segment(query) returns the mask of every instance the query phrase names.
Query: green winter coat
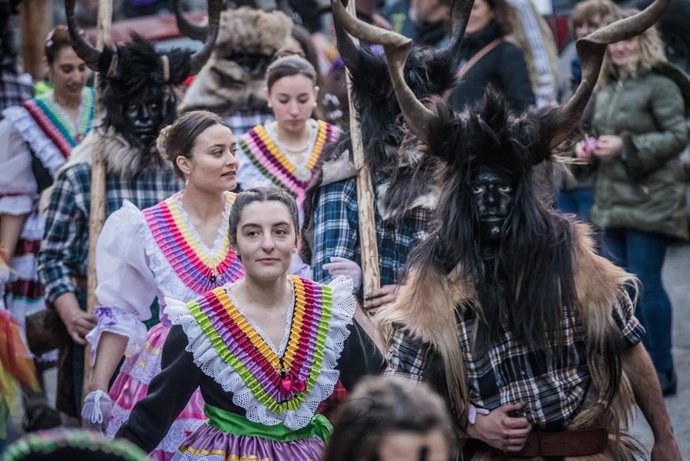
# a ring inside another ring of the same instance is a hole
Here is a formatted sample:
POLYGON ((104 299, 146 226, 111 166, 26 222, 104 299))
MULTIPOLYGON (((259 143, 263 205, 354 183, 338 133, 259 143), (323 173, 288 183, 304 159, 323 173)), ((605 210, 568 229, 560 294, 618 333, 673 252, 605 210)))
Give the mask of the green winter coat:
POLYGON ((655 70, 631 79, 622 79, 605 86, 597 93, 592 128, 597 135, 615 134, 623 139, 624 149, 622 155, 608 162, 600 161, 597 166, 594 187, 594 204, 591 214, 591 220, 598 228, 632 228, 640 231, 658 233, 681 239, 688 239, 685 197, 685 184, 679 156, 688 141, 688 128, 686 124, 686 97, 690 98, 690 83, 684 75, 666 63, 655 70))

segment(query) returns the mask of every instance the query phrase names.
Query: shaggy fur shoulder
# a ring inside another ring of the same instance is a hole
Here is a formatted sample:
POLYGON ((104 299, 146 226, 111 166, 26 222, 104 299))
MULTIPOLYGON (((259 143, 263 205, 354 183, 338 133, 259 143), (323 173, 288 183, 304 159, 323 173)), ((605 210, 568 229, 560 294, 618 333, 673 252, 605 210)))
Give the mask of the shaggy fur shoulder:
MULTIPOLYGON (((618 392, 611 402, 603 393, 610 379, 604 365, 604 355, 611 350, 607 347, 607 338, 617 330, 612 312, 619 304, 626 286, 635 283, 633 277, 604 258, 596 254, 588 225, 573 224, 576 237, 573 250, 577 294, 583 320, 586 327, 588 359, 593 384, 588 395, 589 400, 573 422, 570 428, 577 429, 606 426, 617 439, 629 416, 633 396, 628 378, 623 374, 618 392)), ((476 293, 472 283, 462 277, 462 268, 456 268, 450 275, 444 275, 427 270, 413 270, 394 304, 381 308, 374 319, 384 339, 388 341, 393 330, 402 328, 415 337, 431 345, 441 356, 446 374, 447 389, 457 389, 456 395, 449 396, 455 412, 462 417, 469 401, 465 368, 457 334, 456 310, 461 306, 476 305, 476 293)))

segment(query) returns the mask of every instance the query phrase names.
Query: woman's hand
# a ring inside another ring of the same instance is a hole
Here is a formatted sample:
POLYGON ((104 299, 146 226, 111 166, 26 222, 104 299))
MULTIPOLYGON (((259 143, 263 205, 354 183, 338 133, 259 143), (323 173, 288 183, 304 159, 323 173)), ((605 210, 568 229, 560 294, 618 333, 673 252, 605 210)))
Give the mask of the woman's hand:
POLYGON ((369 293, 370 294, 365 295, 363 309, 368 312, 373 311, 387 304, 390 304, 396 301, 399 286, 394 284, 392 285, 386 285, 369 293))
POLYGON ((609 161, 619 156, 623 150, 623 142, 621 137, 614 135, 602 135, 597 140, 597 145, 592 154, 603 161, 609 161))
POLYGON ((97 324, 96 317, 92 314, 82 311, 79 307, 75 297, 73 302, 60 302, 62 298, 69 295, 74 296, 70 293, 66 293, 57 299, 55 305, 56 309, 68 332, 73 341, 81 345, 86 345, 84 338, 97 324))
POLYGON ((467 426, 467 433, 469 437, 480 440, 491 446, 507 453, 512 453, 520 451, 524 446, 532 427, 526 418, 522 417, 515 417, 510 415, 511 412, 518 411, 525 407, 525 403, 510 403, 502 406, 492 411, 487 415, 477 414, 475 424, 467 426))

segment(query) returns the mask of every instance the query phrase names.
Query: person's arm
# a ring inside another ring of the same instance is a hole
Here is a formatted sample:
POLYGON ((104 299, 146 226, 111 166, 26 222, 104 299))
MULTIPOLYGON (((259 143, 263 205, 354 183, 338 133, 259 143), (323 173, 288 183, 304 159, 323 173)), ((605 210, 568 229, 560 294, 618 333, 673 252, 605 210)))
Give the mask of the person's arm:
POLYGON ((688 129, 686 124, 684 100, 679 87, 668 79, 655 79, 649 103, 653 118, 659 128, 655 132, 640 134, 621 133, 624 154, 628 172, 632 178, 640 178, 663 165, 671 158, 680 154, 688 141, 688 129))
POLYGON ((682 458, 676 441, 674 437, 673 430, 663 397, 657 375, 648 353, 642 344, 638 344, 624 352, 622 356, 622 364, 627 375, 631 377, 630 382, 638 405, 649 425, 654 436, 654 444, 651 455, 652 461, 669 460, 681 461, 682 458))
POLYGON ((127 203, 108 218, 98 240, 96 252, 96 269, 98 284, 96 294, 100 305, 94 311, 97 317, 97 325, 86 337, 92 348, 91 360, 94 365, 92 381, 89 385, 91 391, 98 390, 107 391, 109 382, 123 354, 133 354, 139 351, 145 340, 146 330, 143 322, 151 317, 150 307, 155 298, 157 291, 155 277, 149 268, 144 248, 144 237, 145 225, 142 213, 132 203, 127 203))
POLYGON ((318 192, 317 203, 313 218, 314 222, 312 268, 314 281, 325 283, 332 281, 333 277, 323 266, 331 261, 330 258, 336 256, 356 262, 356 250, 358 242, 358 225, 355 180, 348 179, 323 186, 318 192))
POLYGON ((45 289, 47 305, 54 307, 60 316, 72 339, 79 344, 85 344, 84 337, 95 324, 95 317, 81 310, 76 296, 77 288, 73 277, 79 275, 79 267, 86 259, 86 249, 88 245, 88 221, 77 204, 77 197, 79 190, 76 176, 68 169, 58 176, 51 194, 46 216, 46 222, 42 244, 38 256, 38 274, 45 289))
POLYGON ((117 432, 116 437, 126 439, 147 452, 151 452, 160 442, 164 438, 172 424, 183 409, 202 380, 202 372, 194 363, 192 353, 186 350, 188 340, 181 326, 172 326, 163 348, 161 364, 163 370, 154 377, 150 384, 147 397, 139 401, 132 411, 127 422, 117 432))

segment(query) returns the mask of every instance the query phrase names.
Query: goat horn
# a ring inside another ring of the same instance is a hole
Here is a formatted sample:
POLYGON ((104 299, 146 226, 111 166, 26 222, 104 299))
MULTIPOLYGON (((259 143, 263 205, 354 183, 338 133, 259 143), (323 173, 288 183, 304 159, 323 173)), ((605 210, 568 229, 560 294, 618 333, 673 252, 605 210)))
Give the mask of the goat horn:
POLYGON ((191 23, 184 15, 181 9, 181 0, 173 0, 173 8, 178 28, 183 34, 193 40, 204 41, 208 34, 208 27, 191 23))
POLYGON ((202 48, 191 56, 190 74, 195 74, 199 72, 210 56, 219 31, 220 18, 222 7, 222 0, 208 0, 208 33, 206 37, 206 40, 202 48))
POLYGON ((346 10, 340 0, 332 0, 332 8, 335 19, 340 22, 345 30, 355 37, 367 42, 383 45, 389 65, 391 79, 401 111, 405 118, 409 128, 415 136, 423 142, 427 142, 427 128, 430 122, 435 118, 436 114, 424 106, 414 94, 404 78, 404 67, 411 48, 411 40, 397 33, 371 25, 352 17, 346 10))
POLYGON ((77 27, 75 19, 75 4, 76 0, 65 0, 65 4, 66 20, 71 39, 73 43, 73 48, 76 53, 87 65, 91 69, 95 71, 99 71, 98 65, 101 54, 101 52, 90 44, 86 39, 81 31, 77 27))
POLYGON ((451 13, 452 25, 451 35, 449 43, 442 51, 444 59, 450 60, 453 65, 456 65, 459 58, 460 50, 465 31, 473 5, 474 0, 453 0, 451 13))

